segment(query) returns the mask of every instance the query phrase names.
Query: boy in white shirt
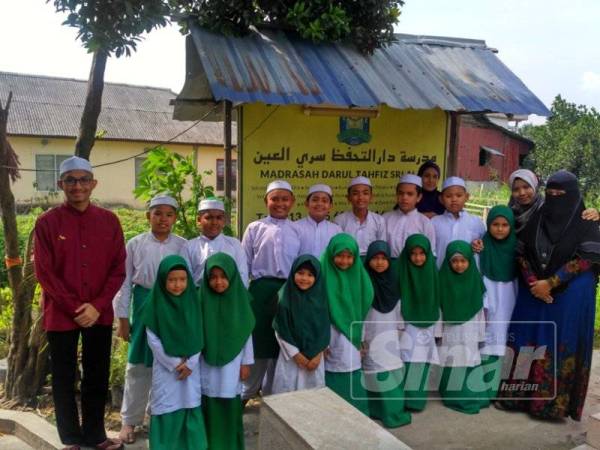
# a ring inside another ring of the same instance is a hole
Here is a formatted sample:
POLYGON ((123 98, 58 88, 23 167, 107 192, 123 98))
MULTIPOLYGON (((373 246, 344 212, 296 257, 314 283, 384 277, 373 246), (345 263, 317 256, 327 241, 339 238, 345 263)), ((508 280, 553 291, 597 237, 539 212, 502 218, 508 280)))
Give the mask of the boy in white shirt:
POLYGON ((315 184, 309 188, 308 195, 304 205, 307 209, 308 215, 294 223, 300 239, 300 247, 299 254, 309 254, 319 258, 327 246, 331 237, 342 232, 340 226, 327 220, 329 214, 333 203, 333 195, 332 190, 327 184, 315 184))
POLYGON ((249 290, 253 297, 251 304, 256 321, 253 337, 255 363, 252 367, 250 375, 244 382, 242 397, 245 401, 262 390, 263 396, 271 393, 276 360, 278 356, 279 348, 272 326, 278 300, 277 293, 288 277, 294 259, 299 255, 300 241, 295 226, 287 217, 294 204, 295 200, 291 185, 283 180, 275 180, 268 185, 265 196, 265 204, 269 215, 248 225, 242 240, 242 246, 245 252, 251 279, 249 290))
POLYGON ((359 176, 352 179, 348 185, 347 198, 352 207, 352 211, 347 211, 338 215, 334 218, 334 222, 340 226, 343 232, 350 234, 357 240, 361 257, 365 256, 370 243, 376 240, 386 240, 386 235, 385 222, 382 216, 369 210, 369 205, 373 198, 372 185, 368 177, 359 176))
POLYGON ((396 189, 396 193, 398 209, 386 213, 382 216, 385 219, 387 232, 386 239, 391 249, 391 255, 394 259, 398 258, 404 247, 407 238, 413 234, 423 234, 430 240, 433 249, 435 248, 436 236, 430 220, 424 215, 418 212, 417 205, 422 196, 422 182, 421 177, 413 174, 406 174, 401 177, 396 189))
POLYGON ((222 252, 231 256, 235 261, 243 283, 247 287, 249 282, 248 277, 248 267, 245 253, 239 240, 222 234, 226 220, 224 203, 220 200, 215 198, 208 198, 200 201, 198 208, 197 223, 201 235, 187 242, 183 247, 180 253, 187 263, 192 273, 194 283, 198 288, 203 277, 205 263, 209 256, 218 252, 222 252))
POLYGON ((440 199, 446 210, 444 214, 433 217, 431 221, 434 227, 436 236, 436 252, 438 269, 442 265, 447 245, 451 242, 457 240, 462 240, 470 243, 481 238, 485 233, 486 230, 482 220, 478 217, 472 215, 465 211, 464 207, 469 198, 469 194, 467 190, 465 181, 462 178, 453 176, 446 179, 443 184, 440 199))
POLYGON ((150 225, 150 231, 137 235, 126 244, 126 278, 121 288, 113 300, 113 306, 118 322, 117 335, 129 343, 128 361, 126 370, 124 392, 121 411, 122 425, 119 437, 126 445, 135 442, 135 427, 143 425, 151 385, 152 363, 152 355, 147 343, 145 330, 140 321, 140 313, 149 293, 155 282, 159 264, 164 257, 178 253, 187 240, 171 233, 172 228, 176 220, 178 204, 174 198, 166 195, 158 195, 151 199, 146 216, 150 225))

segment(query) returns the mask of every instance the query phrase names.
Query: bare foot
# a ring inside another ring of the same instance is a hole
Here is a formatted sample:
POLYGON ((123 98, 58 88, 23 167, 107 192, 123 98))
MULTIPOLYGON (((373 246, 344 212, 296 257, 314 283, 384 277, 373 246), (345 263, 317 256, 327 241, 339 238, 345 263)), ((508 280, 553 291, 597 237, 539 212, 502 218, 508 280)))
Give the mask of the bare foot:
POLYGON ((135 433, 134 426, 123 424, 118 436, 118 437, 123 443, 128 444, 132 444, 135 442, 136 438, 135 433))

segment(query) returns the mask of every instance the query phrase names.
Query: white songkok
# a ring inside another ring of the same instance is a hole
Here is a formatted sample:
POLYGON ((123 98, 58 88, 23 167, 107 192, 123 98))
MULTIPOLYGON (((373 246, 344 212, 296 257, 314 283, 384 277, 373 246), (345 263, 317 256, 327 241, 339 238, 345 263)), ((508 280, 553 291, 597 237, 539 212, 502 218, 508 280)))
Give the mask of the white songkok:
POLYGON ((220 200, 216 198, 208 198, 200 201, 198 207, 199 212, 210 210, 219 210, 225 212, 224 203, 220 200))
POLYGON ((521 179, 531 186, 535 192, 537 190, 539 182, 537 176, 531 171, 527 169, 518 169, 512 173, 509 177, 509 185, 511 189, 516 179, 521 179))
POLYGON ((322 192, 328 194, 331 199, 333 195, 331 187, 325 184, 315 184, 310 187, 308 191, 307 197, 314 193, 318 192, 322 192))
POLYGON ((352 179, 351 180, 348 186, 348 188, 349 188, 356 185, 365 185, 371 187, 372 187, 372 185, 369 179, 369 178, 363 176, 359 176, 352 179))
POLYGON ((466 184, 464 180, 462 178, 454 176, 452 176, 447 178, 444 182, 442 186, 442 191, 450 187, 457 186, 464 187, 462 188, 466 189, 466 184))
POLYGON ((283 180, 275 180, 269 184, 266 191, 265 196, 269 194, 270 192, 275 190, 280 189, 286 190, 292 193, 293 193, 292 187, 291 186, 287 181, 283 180))
POLYGON ((160 194, 155 196, 150 200, 149 205, 149 209, 161 205, 165 205, 170 206, 176 209, 178 209, 178 204, 176 200, 172 197, 168 195, 162 194, 160 194))
POLYGON ((419 187, 422 187, 422 178, 414 174, 404 174, 400 179, 399 183, 404 183, 413 184, 419 187))
POLYGON ((59 172, 59 177, 68 172, 75 170, 81 170, 86 171, 92 173, 92 167, 89 161, 83 158, 77 156, 73 156, 63 161, 60 165, 59 172))

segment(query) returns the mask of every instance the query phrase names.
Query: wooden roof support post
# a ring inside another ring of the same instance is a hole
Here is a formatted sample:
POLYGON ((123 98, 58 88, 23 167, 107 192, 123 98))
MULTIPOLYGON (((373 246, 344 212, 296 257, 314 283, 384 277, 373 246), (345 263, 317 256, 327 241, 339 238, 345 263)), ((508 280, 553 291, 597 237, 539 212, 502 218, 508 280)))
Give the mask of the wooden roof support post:
POLYGON ((231 131, 232 117, 232 103, 226 99, 224 102, 224 139, 225 171, 224 175, 225 181, 225 198, 231 205, 232 195, 233 168, 232 165, 232 135, 231 131))
POLYGON ((459 164, 458 147, 458 138, 460 123, 460 115, 455 112, 449 112, 450 116, 450 127, 449 142, 447 162, 446 177, 451 176, 459 176, 458 171, 459 164))

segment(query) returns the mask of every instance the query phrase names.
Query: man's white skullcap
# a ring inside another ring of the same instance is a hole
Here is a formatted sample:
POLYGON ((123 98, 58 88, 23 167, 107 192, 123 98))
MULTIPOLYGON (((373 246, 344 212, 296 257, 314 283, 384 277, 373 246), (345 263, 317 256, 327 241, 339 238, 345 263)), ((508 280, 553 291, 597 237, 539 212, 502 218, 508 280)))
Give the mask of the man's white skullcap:
POLYGON ((293 193, 292 187, 291 186, 287 181, 283 180, 276 180, 268 184, 266 191, 265 196, 269 194, 270 192, 274 190, 281 189, 286 190, 292 193, 293 193))
POLYGON ((325 184, 315 184, 310 187, 308 191, 308 195, 306 196, 309 196, 314 193, 318 192, 322 192, 328 194, 331 199, 333 195, 331 187, 325 184))
POLYGON ((348 187, 349 188, 356 185, 365 185, 371 187, 372 187, 372 185, 369 179, 369 178, 363 176, 359 176, 350 180, 348 187))
POLYGON ((209 210, 219 210, 225 212, 224 202, 214 197, 212 198, 207 198, 200 201, 198 207, 198 212, 209 210))
POLYGON ((170 206, 176 209, 178 209, 179 206, 176 200, 172 197, 168 195, 164 194, 158 194, 151 199, 149 203, 149 209, 161 205, 165 205, 170 206))
POLYGON ((77 170, 81 170, 93 173, 91 165, 89 161, 83 158, 76 156, 72 156, 63 161, 60 165, 59 170, 59 179, 64 174, 70 171, 77 170))
POLYGON ((454 186, 458 186, 462 187, 466 189, 466 184, 464 180, 462 178, 454 176, 452 176, 447 178, 444 182, 442 186, 442 190, 444 190, 450 187, 454 186))
POLYGON ((399 183, 405 183, 417 185, 418 187, 422 187, 422 178, 414 174, 404 174, 400 179, 399 183))

